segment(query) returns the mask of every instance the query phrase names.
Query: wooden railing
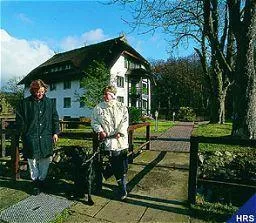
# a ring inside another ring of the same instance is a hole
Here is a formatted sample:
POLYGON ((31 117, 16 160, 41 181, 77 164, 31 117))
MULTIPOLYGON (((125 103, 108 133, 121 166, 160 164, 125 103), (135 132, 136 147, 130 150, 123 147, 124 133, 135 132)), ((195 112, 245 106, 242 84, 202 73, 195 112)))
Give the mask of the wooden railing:
POLYGON ((66 130, 68 126, 71 125, 79 125, 90 126, 90 121, 70 121, 60 120, 60 131, 63 132, 65 128, 66 130))
POLYGON ((9 134, 11 135, 12 133, 13 132, 9 130, 11 129, 7 129, 8 125, 13 124, 15 120, 15 116, 13 115, 0 115, 0 131, 1 137, 0 142, 1 140, 0 149, 0 157, 5 157, 6 155, 6 135, 9 134))
POLYGON ((148 122, 143 122, 145 123, 133 124, 135 125, 130 125, 128 129, 128 135, 129 149, 129 153, 128 155, 130 156, 129 160, 132 164, 133 161, 133 158, 137 155, 135 154, 139 154, 142 148, 145 147, 148 151, 150 148, 150 123, 148 122), (134 145, 134 134, 135 130, 142 127, 146 127, 146 135, 145 137, 146 141, 140 145, 140 146, 136 148, 134 145))
MULTIPOLYGON (((196 199, 197 183, 197 182, 201 180, 202 179, 198 179, 197 175, 198 169, 198 157, 199 143, 219 144, 232 145, 247 146, 251 148, 256 148, 256 140, 247 140, 235 138, 230 136, 224 137, 201 137, 191 136, 190 141, 190 157, 189 172, 188 193, 188 200, 190 204, 195 204, 196 199)), ((222 181, 214 181, 217 183, 230 185, 230 183, 222 181)), ((241 186, 246 186, 250 187, 250 185, 243 185, 241 186)), ((239 183, 235 185, 239 186, 239 183)), ((254 187, 256 191, 256 187, 254 186, 254 187)))
MULTIPOLYGON (((136 154, 135 150, 141 150, 144 146, 147 149, 151 148, 150 147, 150 123, 146 122, 144 123, 137 124, 133 125, 130 125, 128 129, 129 151, 128 155, 129 157, 130 162, 132 162, 136 154), (142 127, 146 127, 146 141, 139 146, 138 148, 134 148, 134 133, 135 129, 142 128, 142 127)), ((3 124, 1 130, 0 128, 1 138, 1 148, 2 154, 1 152, 1 157, 4 157, 6 153, 5 149, 6 147, 5 143, 6 139, 5 135, 7 134, 10 136, 11 140, 11 160, 13 172, 13 175, 15 179, 19 179, 20 177, 19 167, 20 163, 27 164, 27 160, 20 160, 19 138, 18 134, 16 129, 9 129, 3 128, 3 124)), ((86 137, 92 139, 93 143, 93 148, 94 152, 98 148, 99 144, 98 136, 95 132, 90 132, 86 134, 86 137)), ((90 122, 70 121, 60 121, 60 125, 62 130, 62 132, 65 128, 66 127, 61 125, 74 124, 90 125, 90 122)), ((75 137, 77 133, 73 133, 75 137)), ((86 133, 82 133, 80 134, 84 134, 86 133)))

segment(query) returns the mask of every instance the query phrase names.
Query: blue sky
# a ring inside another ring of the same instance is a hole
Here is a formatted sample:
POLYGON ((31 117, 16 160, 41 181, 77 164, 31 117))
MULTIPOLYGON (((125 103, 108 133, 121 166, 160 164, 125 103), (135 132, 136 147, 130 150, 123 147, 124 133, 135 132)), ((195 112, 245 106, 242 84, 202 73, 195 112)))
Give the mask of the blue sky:
MULTIPOLYGON (((1 5, 1 80, 0 87, 9 79, 13 77, 20 77, 25 75, 37 66, 48 59, 56 53, 65 51, 117 37, 122 33, 125 33, 129 43, 133 47, 148 60, 152 59, 156 60, 161 59, 166 60, 169 56, 167 51, 168 47, 167 37, 159 29, 156 33, 142 34, 135 31, 131 32, 131 28, 123 20, 132 21, 132 15, 128 8, 118 5, 105 5, 106 1, 14 1, 0 1, 1 5)), ((193 53, 192 49, 181 49, 174 52, 176 56, 183 56, 193 53)))

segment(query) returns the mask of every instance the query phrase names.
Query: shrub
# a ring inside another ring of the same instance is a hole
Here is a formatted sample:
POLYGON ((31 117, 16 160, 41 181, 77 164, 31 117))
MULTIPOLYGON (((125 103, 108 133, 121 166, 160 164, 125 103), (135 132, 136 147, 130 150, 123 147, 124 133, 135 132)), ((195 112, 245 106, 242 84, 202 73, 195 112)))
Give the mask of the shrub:
POLYGON ((217 151, 206 151, 203 153, 199 153, 199 158, 201 162, 199 164, 199 176, 203 178, 211 179, 216 180, 221 180, 236 181, 238 180, 244 183, 256 184, 256 163, 255 158, 256 152, 252 149, 247 149, 247 151, 236 151, 232 152, 215 150, 217 151))
POLYGON ((91 122, 91 118, 87 117, 80 117, 80 121, 83 122, 91 122))
POLYGON ((139 123, 141 119, 141 109, 134 107, 130 107, 129 110, 129 123, 131 124, 135 123, 139 123))
POLYGON ((233 183, 238 186, 232 186, 223 184, 205 184, 199 182, 198 187, 198 193, 205 197, 206 200, 212 202, 218 202, 226 204, 231 204, 236 206, 240 206, 244 203, 255 193, 255 189, 248 187, 239 187, 238 184, 252 185, 256 185, 256 164, 255 157, 256 153, 254 149, 245 147, 244 151, 225 151, 221 150, 211 151, 206 151, 199 153, 199 161, 198 177, 208 180, 219 181, 233 183))
POLYGON ((195 121, 196 117, 196 115, 193 109, 188 107, 180 107, 179 112, 178 110, 177 118, 182 121, 195 121))
POLYGON ((144 122, 148 122, 153 120, 155 119, 151 116, 147 115, 143 115, 141 118, 142 121, 144 122))

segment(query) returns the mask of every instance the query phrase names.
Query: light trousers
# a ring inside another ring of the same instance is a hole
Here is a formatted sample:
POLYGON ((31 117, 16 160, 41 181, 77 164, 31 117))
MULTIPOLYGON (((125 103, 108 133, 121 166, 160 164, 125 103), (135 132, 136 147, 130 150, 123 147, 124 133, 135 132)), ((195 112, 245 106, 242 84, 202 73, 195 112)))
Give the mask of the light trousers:
POLYGON ((43 158, 38 160, 36 159, 28 159, 28 164, 29 166, 31 179, 34 181, 34 180, 38 180, 42 181, 45 180, 46 177, 48 172, 49 165, 51 161, 51 157, 46 157, 48 158, 43 158))

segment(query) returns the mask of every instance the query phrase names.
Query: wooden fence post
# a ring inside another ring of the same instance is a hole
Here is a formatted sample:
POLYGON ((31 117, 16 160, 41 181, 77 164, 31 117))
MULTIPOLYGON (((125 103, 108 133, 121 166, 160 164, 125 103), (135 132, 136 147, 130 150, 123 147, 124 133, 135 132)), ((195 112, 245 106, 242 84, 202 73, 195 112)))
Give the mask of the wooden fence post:
POLYGON ((129 130, 128 135, 128 142, 129 146, 128 150, 129 150, 128 152, 130 153, 129 162, 129 163, 133 163, 134 153, 133 137, 134 130, 129 130))
POLYGON ((190 156, 189 171, 188 190, 188 200, 190 204, 195 204, 196 199, 197 181, 197 177, 198 159, 198 153, 199 143, 198 138, 192 136, 190 140, 190 156))
POLYGON ((93 132, 92 136, 93 146, 93 152, 96 152, 98 150, 99 144, 98 134, 94 132, 93 132))
POLYGON ((99 139, 99 135, 97 133, 93 132, 92 138, 93 142, 93 153, 98 152, 100 152, 97 155, 97 163, 98 163, 95 175, 96 181, 95 192, 99 194, 102 189, 102 183, 103 181, 102 172, 103 158, 99 146, 100 146, 99 139))
POLYGON ((1 152, 0 156, 2 157, 5 157, 6 155, 6 139, 5 124, 5 119, 0 119, 1 121, 1 146, 0 150, 1 148, 1 152))
POLYGON ((19 137, 13 132, 12 131, 11 138, 11 151, 12 157, 11 157, 13 168, 14 179, 16 180, 20 179, 19 164, 20 159, 19 150, 19 137))
POLYGON ((150 139, 150 125, 149 123, 146 127, 146 141, 149 142, 146 146, 146 149, 149 150, 150 150, 150 141, 149 143, 150 139))
POLYGON ((60 120, 59 125, 60 123, 60 130, 62 133, 64 129, 64 125, 63 120, 60 120))

